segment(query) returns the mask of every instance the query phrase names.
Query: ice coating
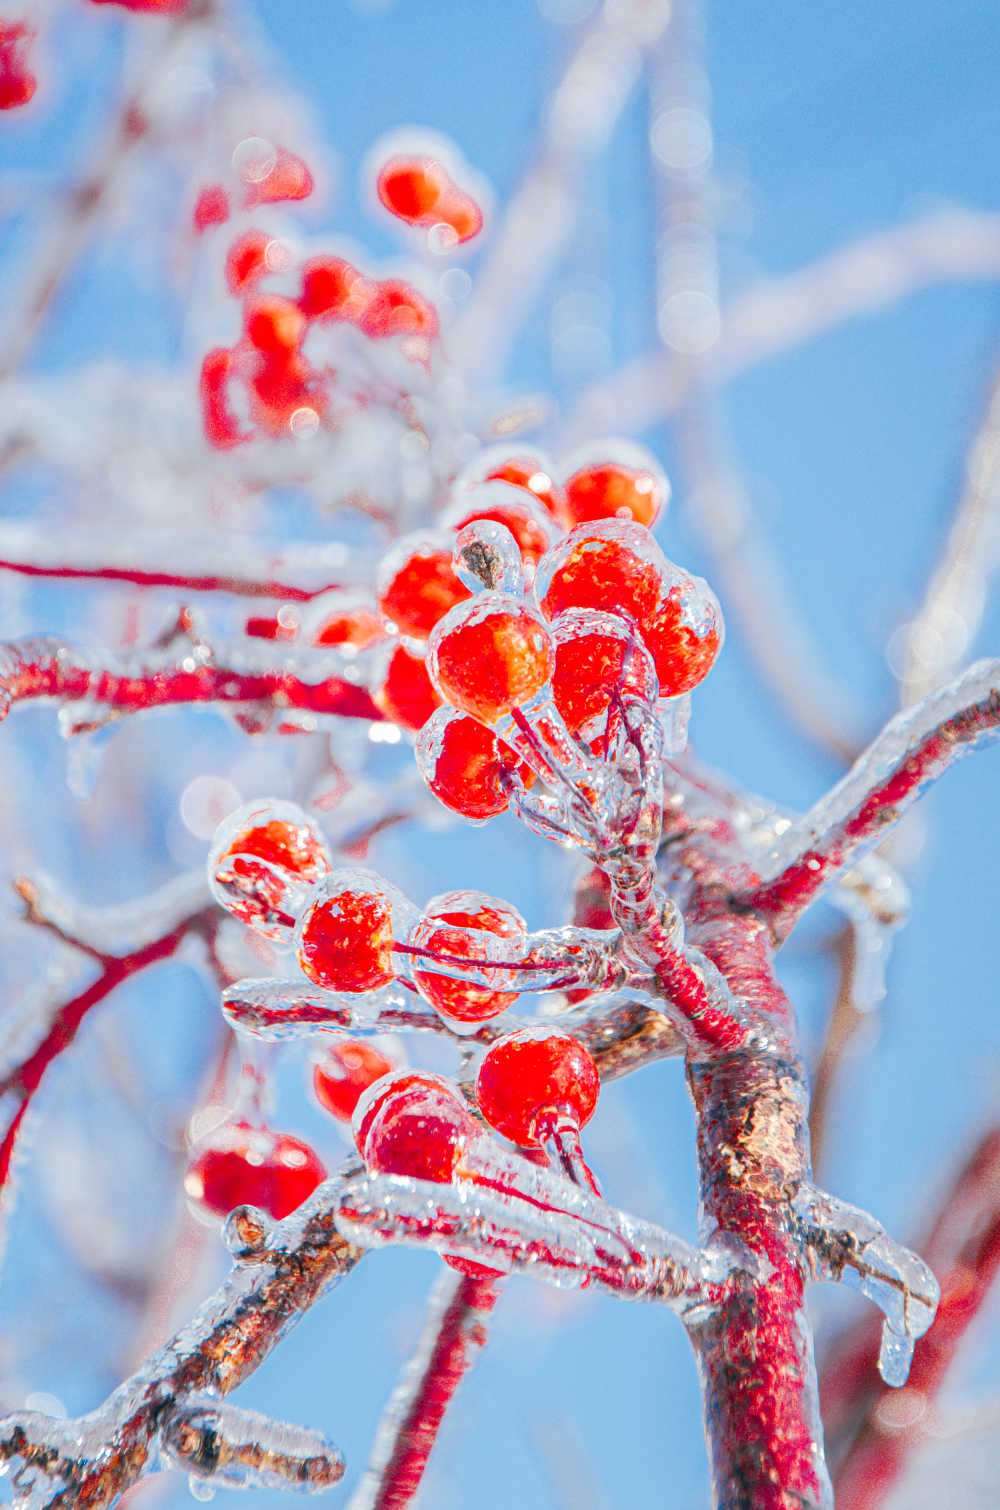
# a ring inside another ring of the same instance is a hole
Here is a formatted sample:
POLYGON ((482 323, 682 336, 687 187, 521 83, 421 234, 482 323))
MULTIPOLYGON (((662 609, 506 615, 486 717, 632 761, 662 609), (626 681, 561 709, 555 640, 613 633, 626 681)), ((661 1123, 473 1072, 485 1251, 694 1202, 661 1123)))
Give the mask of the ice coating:
MULTIPOLYGON (((452 502, 442 518, 442 523, 459 530, 474 520, 495 522, 507 528, 517 545, 521 563, 527 567, 534 566, 554 542, 555 534, 551 517, 532 490, 501 479, 456 484, 452 502)), ((515 586, 504 583, 503 591, 515 591, 515 586)))
POLYGON ((361 867, 345 867, 333 871, 312 890, 309 901, 296 924, 294 947, 299 966, 310 980, 324 988, 355 993, 366 992, 388 985, 399 971, 393 950, 396 940, 405 936, 413 909, 405 897, 379 874, 361 867))
POLYGON ((454 545, 453 560, 456 572, 463 584, 473 593, 486 589, 517 597, 523 595, 524 583, 521 550, 512 528, 517 520, 477 516, 463 521, 458 527, 454 545))
POLYGON ((444 700, 482 722, 493 725, 519 707, 530 702, 549 682, 554 666, 554 648, 545 621, 514 596, 485 590, 469 603, 456 605, 436 626, 429 642, 429 668, 435 687, 444 700))
POLYGON ((430 899, 407 941, 407 948, 412 951, 414 983, 421 994, 447 1018, 464 1022, 478 1022, 498 1015, 513 1003, 520 993, 517 970, 503 969, 487 972, 491 977, 489 990, 428 969, 429 960, 449 960, 457 964, 482 961, 484 966, 492 959, 521 965, 527 938, 526 924, 518 912, 506 902, 480 892, 456 890, 430 899))
MULTIPOLYGON (((202 1490, 268 1488, 314 1493, 324 1492, 341 1479, 345 1466, 342 1452, 319 1433, 208 1397, 194 1400, 172 1414, 163 1433, 162 1444, 165 1457, 176 1467, 187 1469, 202 1490)), ((192 1486, 198 1498, 205 1496, 192 1486)))
POLYGON ((420 731, 415 742, 415 756, 420 773, 431 791, 443 805, 475 822, 480 822, 507 810, 511 791, 520 788, 525 775, 532 780, 534 775, 519 762, 515 752, 498 740, 494 732, 466 714, 445 705, 435 710, 420 731))

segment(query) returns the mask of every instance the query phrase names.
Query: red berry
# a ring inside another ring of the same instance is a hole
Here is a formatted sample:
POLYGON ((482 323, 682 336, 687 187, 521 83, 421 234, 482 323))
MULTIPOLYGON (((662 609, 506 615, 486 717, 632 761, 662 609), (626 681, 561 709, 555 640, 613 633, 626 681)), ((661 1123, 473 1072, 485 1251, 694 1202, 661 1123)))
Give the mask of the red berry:
MULTIPOLYGON (((316 423, 326 407, 324 394, 317 384, 314 372, 295 350, 257 351, 251 349, 253 364, 248 380, 248 394, 252 417, 258 425, 272 435, 283 435, 293 428, 298 415, 311 416, 316 423)), ((267 339, 266 326, 261 327, 261 339, 267 339)))
POLYGON ((430 674, 441 695, 452 705, 486 723, 492 723, 534 697, 551 678, 555 660, 554 645, 544 624, 515 599, 496 593, 481 593, 471 602, 454 609, 435 630, 430 642, 430 674))
POLYGON ((473 820, 484 820, 507 811, 509 796, 503 780, 518 771, 523 787, 529 787, 535 780, 534 772, 518 760, 517 755, 490 730, 476 720, 447 707, 437 709, 422 728, 416 742, 416 754, 419 767, 431 791, 447 807, 473 820))
POLYGON ((477 1079, 477 1101, 485 1119, 494 1129, 519 1146, 527 1148, 540 1146, 538 1123, 545 1113, 571 1114, 582 1128, 591 1118, 599 1097, 599 1078, 595 1063, 583 1044, 569 1035, 551 1032, 544 1028, 525 1028, 495 1041, 485 1055, 477 1079))
POLYGON ((403 634, 415 639, 426 639, 440 619, 455 605, 468 599, 470 594, 453 569, 451 549, 427 539, 417 541, 412 538, 398 543, 395 549, 383 559, 377 579, 378 605, 383 616, 403 634))
POLYGON ((298 302, 302 311, 309 319, 358 321, 366 308, 375 290, 375 284, 344 259, 336 256, 323 256, 308 260, 303 267, 302 291, 298 302))
POLYGON ((233 352, 224 348, 217 348, 206 355, 202 364, 200 379, 200 393, 204 431, 210 444, 219 449, 228 449, 250 440, 253 434, 244 428, 232 407, 229 395, 229 386, 234 366, 233 352))
POLYGON ((383 166, 378 176, 376 190, 379 200, 391 214, 409 224, 424 227, 444 225, 450 228, 457 244, 470 239, 482 228, 482 213, 475 201, 457 186, 442 163, 429 155, 394 156, 383 166))
POLYGON ((381 338, 418 335, 430 338, 435 336, 439 329, 437 314, 433 306, 408 284, 399 279, 386 279, 371 285, 371 295, 358 317, 358 325, 370 338, 381 338))
POLYGON ((299 157, 279 146, 275 152, 273 165, 262 177, 249 179, 243 205, 249 209, 264 203, 302 200, 313 192, 314 180, 305 162, 299 157))
POLYGON ((544 612, 550 619, 570 608, 595 608, 630 618, 654 659, 661 696, 673 696, 690 690, 705 678, 715 660, 722 643, 722 617, 716 599, 702 579, 690 577, 666 559, 642 525, 616 520, 579 526, 539 564, 536 589, 544 612))
POLYGON ((358 1102, 353 1122, 356 1145, 371 1170, 441 1183, 451 1183, 466 1146, 481 1131, 461 1096, 450 1083, 436 1075, 404 1072, 377 1082, 358 1102))
POLYGON ((291 803, 248 804, 226 819, 217 831, 208 860, 209 881, 216 898, 240 920, 273 937, 285 937, 293 919, 288 914, 298 891, 304 886, 311 886, 329 873, 330 864, 326 849, 303 811, 291 803))
POLYGON ((543 506, 549 515, 561 523, 564 519, 565 502, 562 490, 555 481, 547 463, 538 456, 520 454, 492 462, 489 468, 482 475, 483 481, 498 480, 529 491, 543 506))
POLYGON ((298 305, 292 300, 276 295, 266 295, 249 301, 245 310, 244 324, 248 340, 260 352, 286 357, 297 350, 306 332, 307 322, 298 305))
POLYGON ((36 35, 35 30, 23 22, 0 22, 0 110, 14 109, 27 104, 35 94, 37 86, 37 78, 28 66, 28 51, 36 35))
POLYGON ((400 644, 392 653, 382 687, 374 694, 374 701, 391 721, 413 732, 419 731, 442 702, 432 685, 423 656, 412 653, 400 644))
POLYGON ((223 1217, 239 1205, 253 1205, 279 1220, 299 1208, 326 1176, 326 1169, 310 1145, 289 1134, 253 1127, 243 1121, 226 1124, 214 1132, 191 1160, 184 1177, 184 1189, 189 1198, 205 1211, 223 1217))
POLYGON ((376 614, 365 608, 360 608, 349 611, 328 613, 322 616, 319 627, 313 634, 313 644, 326 646, 347 646, 362 649, 380 639, 384 633, 382 625, 376 614))
POLYGON ((361 1095, 378 1080, 392 1071, 393 1065, 388 1058, 363 1040, 345 1039, 334 1041, 327 1050, 324 1058, 313 1067, 313 1086, 316 1097, 322 1106, 335 1117, 343 1121, 350 1121, 361 1095))
MULTIPOLYGON (((457 891, 432 899, 410 936, 409 943, 442 959, 470 959, 487 963, 491 956, 489 938, 504 940, 506 947, 501 951, 507 958, 520 956, 525 944, 526 926, 520 915, 509 905, 475 892, 457 891)), ((483 1022, 505 1010, 518 998, 519 991, 505 991, 466 982, 421 968, 414 970, 414 982, 420 992, 443 1016, 463 1022, 483 1022)))
POLYGON ((504 525, 512 534, 524 562, 534 565, 551 546, 551 537, 545 513, 527 490, 515 488, 508 484, 495 482, 472 487, 464 494, 459 491, 453 507, 443 521, 458 530, 475 520, 490 520, 504 525))
POLYGON ((577 465, 565 482, 565 517, 569 528, 585 522, 608 518, 631 519, 650 528, 669 498, 669 484, 654 458, 639 447, 614 442, 607 448, 588 448, 590 457, 585 464, 577 465), (604 449, 620 451, 618 456, 607 456, 604 449))
POLYGON ((605 720, 614 693, 622 691, 650 702, 657 694, 651 659, 628 622, 617 614, 601 613, 592 609, 576 609, 560 614, 553 624, 553 636, 556 646, 556 661, 552 681, 553 697, 568 728, 575 734, 596 719, 605 720))
POLYGON ((319 888, 319 896, 300 919, 296 941, 296 952, 301 969, 308 978, 325 989, 353 993, 375 989, 389 983, 395 977, 393 948, 394 942, 392 898, 378 883, 382 879, 366 871, 338 871, 319 888))
POLYGON ((230 203, 228 194, 221 184, 203 187, 197 197, 192 216, 193 224, 197 232, 203 232, 212 226, 226 223, 230 214, 230 203))
POLYGON ((243 630, 248 636, 257 637, 274 641, 292 642, 297 638, 299 626, 297 622, 286 622, 279 616, 255 616, 248 619, 243 630))
POLYGON ((268 248, 274 239, 267 232, 251 229, 236 238, 228 249, 225 265, 226 282, 230 292, 235 295, 243 293, 249 286, 269 270, 267 259, 268 248))

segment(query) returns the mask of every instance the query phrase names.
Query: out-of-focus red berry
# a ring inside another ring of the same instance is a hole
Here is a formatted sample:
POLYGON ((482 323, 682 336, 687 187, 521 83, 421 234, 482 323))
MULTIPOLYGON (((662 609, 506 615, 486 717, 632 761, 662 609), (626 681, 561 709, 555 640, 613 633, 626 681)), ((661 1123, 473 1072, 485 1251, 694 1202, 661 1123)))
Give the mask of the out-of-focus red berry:
POLYGON ((186 9, 191 0, 90 0, 94 4, 112 4, 135 13, 156 14, 178 14, 186 9))
POLYGON ((647 527, 652 526, 666 501, 668 492, 663 475, 651 468, 632 467, 618 462, 609 461, 582 467, 565 481, 565 516, 568 527, 604 518, 630 518, 647 527))
POLYGON ((327 1049, 323 1059, 315 1064, 313 1071, 313 1088, 318 1101, 332 1115, 342 1121, 350 1121, 360 1097, 371 1085, 393 1070, 392 1061, 369 1044, 359 1039, 334 1040, 327 1049))
POLYGON ((350 612, 333 613, 324 618, 313 638, 315 645, 334 646, 351 646, 360 649, 373 643, 383 636, 384 631, 378 616, 369 610, 361 608, 350 612))
POLYGON ((442 163, 430 155, 399 155, 388 160, 378 175, 376 190, 379 200, 394 216, 408 224, 427 228, 443 224, 452 230, 456 244, 473 238, 482 229, 482 213, 475 200, 457 186, 442 163))
POLYGON ((27 104, 35 94, 37 87, 37 79, 28 64, 28 52, 36 34, 24 21, 0 21, 0 110, 14 109, 27 104))
POLYGON ((225 265, 225 276, 228 289, 234 295, 241 294, 268 270, 267 249, 273 239, 268 233, 258 230, 250 229, 236 238, 228 249, 225 265))
POLYGON ((302 200, 312 193, 314 186, 312 174, 303 159, 282 147, 277 147, 273 165, 263 177, 247 182, 243 206, 249 209, 267 203, 302 200))
MULTIPOLYGON (((432 899, 410 936, 409 942, 443 960, 468 959, 487 962, 489 957, 488 937, 504 939, 510 957, 518 957, 524 946, 526 934, 524 921, 512 907, 484 899, 477 893, 455 892, 432 899)), ((506 1010, 518 997, 519 991, 507 991, 470 983, 432 971, 425 967, 414 970, 414 982, 420 992, 443 1016, 463 1022, 485 1021, 506 1010)))
POLYGON ((298 623, 284 623, 278 616, 253 616, 246 621, 244 632, 249 636, 275 641, 292 642, 298 637, 298 623))
POLYGON ((445 806, 474 820, 488 819, 507 810, 509 797, 502 780, 505 774, 519 771, 523 787, 528 788, 535 780, 534 774, 493 732, 475 719, 458 713, 453 708, 439 708, 421 729, 416 744, 417 760, 429 788, 445 806))
POLYGON ((311 259, 304 264, 299 308, 310 319, 359 321, 375 292, 375 284, 344 259, 336 256, 322 256, 311 259))
POLYGON ((248 301, 244 322, 247 338, 258 351, 281 356, 288 355, 297 350, 305 334, 307 322, 297 303, 280 295, 264 295, 248 301))
POLYGON ((230 218, 230 203, 228 194, 221 184, 204 186, 198 194, 192 214, 193 225, 198 233, 203 232, 212 226, 223 224, 230 218))
POLYGON ((451 551, 428 545, 414 550, 393 571, 392 563, 380 582, 378 605, 383 616, 403 634, 415 639, 426 639, 439 621, 455 605, 469 598, 470 594, 453 569, 451 551))
POLYGON ((253 1205, 277 1220, 299 1208, 326 1176, 325 1167, 309 1144, 291 1135, 253 1127, 245 1122, 234 1122, 217 1129, 195 1153, 184 1175, 184 1189, 190 1200, 205 1211, 223 1218, 238 1205, 253 1205))
POLYGON ((534 565, 549 548, 551 541, 544 527, 532 513, 532 504, 526 500, 523 507, 514 498, 506 501, 483 502, 468 509, 462 508, 459 499, 454 512, 456 530, 476 520, 488 520, 502 524, 509 530, 519 548, 523 562, 534 565))
POLYGON ((384 894, 345 887, 315 902, 304 915, 298 935, 298 961, 305 975, 316 984, 333 991, 362 992, 386 985, 394 978, 392 912, 389 898, 384 894))
POLYGON ((200 393, 204 431, 210 444, 218 449, 228 449, 250 440, 253 434, 244 428, 231 404, 229 387, 234 367, 233 351, 225 348, 217 348, 206 355, 202 364, 200 379, 200 393))
POLYGON ((439 327, 438 317, 433 305, 408 284, 399 279, 386 279, 372 284, 370 297, 357 318, 357 322, 364 333, 372 338, 383 338, 407 336, 424 336, 430 339, 437 335, 439 327))
POLYGON ((374 694, 374 701, 391 721, 413 732, 422 728, 441 701, 431 682, 423 656, 414 654, 401 645, 393 651, 382 687, 374 694))
POLYGON ((503 481, 529 491, 555 520, 562 523, 565 515, 565 500, 561 489, 552 476, 546 464, 536 457, 529 455, 516 455, 498 463, 485 473, 483 480, 503 481))
POLYGON ((477 1123, 456 1088, 438 1076, 404 1071, 379 1082, 360 1098, 354 1116, 355 1141, 362 1156, 373 1171, 442 1183, 451 1183, 465 1147, 480 1132, 477 1123))
POLYGON ((538 1147, 538 1122, 545 1113, 569 1113, 581 1127, 591 1119, 597 1103, 600 1087, 596 1064, 582 1043, 568 1035, 527 1027, 495 1041, 484 1056, 477 1080, 477 1101, 484 1117, 495 1130, 522 1148, 538 1147))
POLYGON ((550 680, 555 664, 554 644, 544 625, 516 600, 494 593, 484 593, 457 609, 435 629, 430 642, 431 677, 442 696, 456 708, 489 724, 531 699, 550 680))

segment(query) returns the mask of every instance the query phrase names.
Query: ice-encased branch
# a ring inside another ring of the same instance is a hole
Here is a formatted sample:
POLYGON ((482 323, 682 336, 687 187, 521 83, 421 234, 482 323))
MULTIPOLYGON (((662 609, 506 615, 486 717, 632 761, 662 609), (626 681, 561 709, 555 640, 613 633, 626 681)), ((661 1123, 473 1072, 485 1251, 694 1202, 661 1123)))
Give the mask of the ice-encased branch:
POLYGON ((296 651, 247 640, 217 651, 195 643, 179 651, 176 645, 127 654, 86 653, 54 638, 40 637, 6 643, 0 649, 0 720, 18 703, 41 699, 74 706, 74 715, 67 723, 68 733, 98 726, 116 716, 167 706, 211 703, 265 705, 281 709, 296 709, 318 715, 380 720, 382 716, 365 688, 345 673, 357 670, 339 652, 296 651))
POLYGON ((766 918, 781 939, 817 895, 884 835, 921 794, 960 756, 995 736, 1000 725, 1000 660, 977 661, 960 679, 892 719, 837 785, 804 816, 787 829, 760 868, 761 884, 736 898, 736 905, 766 918))
POLYGON ((343 1234, 361 1246, 408 1242, 507 1272, 528 1272, 560 1287, 587 1286, 622 1298, 660 1301, 680 1311, 717 1300, 736 1265, 732 1252, 695 1249, 654 1224, 627 1215, 559 1176, 506 1153, 484 1137, 463 1155, 463 1178, 449 1187, 390 1175, 354 1179, 346 1186, 336 1220, 343 1234))
POLYGON ((274 1473, 284 1486, 315 1487, 314 1478, 333 1475, 338 1455, 303 1429, 268 1423, 265 1435, 250 1441, 247 1413, 228 1414, 213 1398, 227 1395, 255 1371, 299 1317, 353 1268, 363 1254, 339 1233, 333 1217, 347 1183, 360 1169, 351 1159, 293 1215, 273 1225, 256 1213, 234 1212, 228 1227, 239 1256, 227 1281, 198 1311, 194 1318, 115 1391, 96 1412, 67 1422, 33 1412, 0 1419, 0 1472, 11 1474, 17 1510, 102 1510, 138 1479, 157 1469, 160 1448, 210 1483, 232 1484, 241 1472, 274 1473), (205 1445, 199 1462, 196 1430, 207 1430, 206 1395, 228 1446, 219 1452, 220 1477, 213 1479, 205 1445))
POLYGON ((170 1412, 161 1434, 162 1450, 169 1461, 212 1488, 271 1488, 323 1492, 342 1478, 345 1464, 340 1450, 316 1432, 207 1397, 193 1400, 170 1412))

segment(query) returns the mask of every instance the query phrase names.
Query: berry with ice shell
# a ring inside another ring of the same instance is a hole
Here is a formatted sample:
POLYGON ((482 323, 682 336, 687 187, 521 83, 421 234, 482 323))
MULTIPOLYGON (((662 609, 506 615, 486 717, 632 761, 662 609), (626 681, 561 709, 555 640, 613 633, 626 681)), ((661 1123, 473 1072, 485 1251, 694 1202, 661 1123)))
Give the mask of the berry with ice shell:
POLYGON ((393 1070, 393 1062, 371 1044, 359 1039, 344 1038, 335 1040, 326 1050, 323 1057, 314 1064, 312 1082, 315 1095, 321 1106, 340 1121, 350 1121, 361 1095, 372 1085, 393 1070))
POLYGON ((324 843, 302 809, 288 802, 248 803, 229 816, 217 829, 208 858, 208 881, 215 898, 237 918, 270 938, 285 940, 294 922, 293 912, 304 891, 329 874, 330 860, 324 843))
POLYGON ((198 194, 192 214, 192 221, 196 232, 201 233, 213 226, 225 223, 230 217, 230 203, 228 193, 220 183, 203 187, 198 194))
POLYGON ((489 725, 533 698, 550 681, 555 662, 555 646, 544 622, 518 599, 505 594, 484 592, 468 603, 457 606, 436 626, 429 643, 430 677, 445 701, 489 725))
POLYGON ((527 492, 542 506, 549 517, 561 524, 564 520, 565 506, 563 491, 555 479, 555 474, 551 463, 538 453, 511 453, 507 446, 495 446, 479 453, 473 462, 465 468, 455 481, 456 496, 462 488, 493 481, 502 482, 527 492))
POLYGON ((564 481, 566 525, 570 528, 582 523, 611 518, 631 519, 650 529, 669 500, 670 490, 668 480, 653 456, 640 446, 616 440, 592 445, 569 461, 569 474, 564 481))
POLYGON ((360 607, 331 612, 328 607, 322 607, 320 599, 315 599, 310 606, 316 616, 317 625, 312 634, 312 643, 323 646, 344 646, 356 649, 362 649, 382 638, 385 632, 379 618, 370 608, 360 607))
POLYGON ((591 609, 574 609, 561 614, 553 621, 552 630, 556 648, 555 668, 552 679, 553 698, 569 730, 575 734, 596 721, 605 719, 613 699, 627 695, 651 703, 656 699, 657 683, 651 657, 627 621, 616 614, 607 614, 591 609))
MULTIPOLYGON (((507 959, 517 959, 524 949, 527 926, 518 912, 506 902, 471 891, 455 891, 436 896, 426 905, 423 915, 410 934, 408 946, 420 951, 443 960, 470 960, 486 964, 498 954, 507 959), (501 940, 500 948, 491 941, 501 940)), ((517 998, 520 992, 490 988, 433 972, 424 966, 414 969, 413 980, 421 994, 446 1018, 465 1023, 478 1023, 504 1012, 517 998)), ((516 983, 510 972, 497 971, 504 984, 516 983)))
POLYGON ((470 594, 453 569, 451 543, 445 536, 418 534, 401 539, 382 559, 376 580, 378 606, 385 619, 403 634, 418 640, 426 639, 439 621, 457 604, 467 600, 470 594))
POLYGON ((722 611, 707 584, 667 561, 646 529, 632 521, 611 520, 578 526, 539 563, 535 588, 544 614, 551 619, 571 608, 594 608, 628 617, 636 626, 654 661, 661 697, 688 692, 707 676, 721 648, 723 633, 722 611))
POLYGON ((343 869, 333 872, 314 891, 312 901, 300 917, 295 938, 296 955, 302 972, 315 984, 335 992, 358 993, 388 985, 395 977, 394 948, 398 922, 403 933, 402 914, 409 909, 405 900, 376 873, 361 869, 343 869))
POLYGON ((412 732, 419 731, 442 702, 431 682, 424 657, 410 652, 404 645, 398 645, 392 653, 382 685, 374 694, 374 701, 389 720, 412 732))
POLYGON ((368 1167, 379 1173, 393 1174, 440 1183, 451 1183, 466 1146, 483 1133, 457 1089, 441 1076, 402 1070, 373 1084, 359 1099, 353 1117, 353 1131, 356 1144, 368 1167))
POLYGON ((226 1123, 216 1130, 195 1151, 184 1175, 184 1189, 189 1199, 200 1212, 223 1218, 237 1206, 248 1205, 261 1209, 274 1219, 281 1219, 297 1209, 326 1177, 325 1167, 309 1144, 287 1133, 279 1133, 241 1121, 226 1123))
POLYGON ((524 563, 534 566, 551 545, 553 536, 548 517, 529 491, 500 481, 475 484, 464 490, 456 490, 453 505, 441 522, 458 530, 474 521, 494 521, 506 527, 514 538, 524 563))
POLYGON ((524 1149, 540 1147, 550 1129, 561 1117, 569 1117, 580 1129, 590 1120, 596 1107, 600 1090, 597 1068, 589 1052, 576 1038, 540 1027, 521 1029, 495 1041, 484 1056, 477 1079, 476 1096, 482 1115, 497 1132, 524 1149))
POLYGON ((534 773, 518 759, 516 753, 484 725, 450 707, 437 708, 420 732, 415 747, 418 766, 430 790, 447 807, 472 820, 482 821, 508 810, 510 797, 508 786, 517 777, 525 788, 534 783, 534 773))
POLYGON ((375 339, 408 336, 421 336, 429 339, 437 335, 439 327, 438 317, 434 306, 410 285, 399 279, 386 279, 371 285, 370 295, 357 317, 357 325, 369 337, 375 339))

